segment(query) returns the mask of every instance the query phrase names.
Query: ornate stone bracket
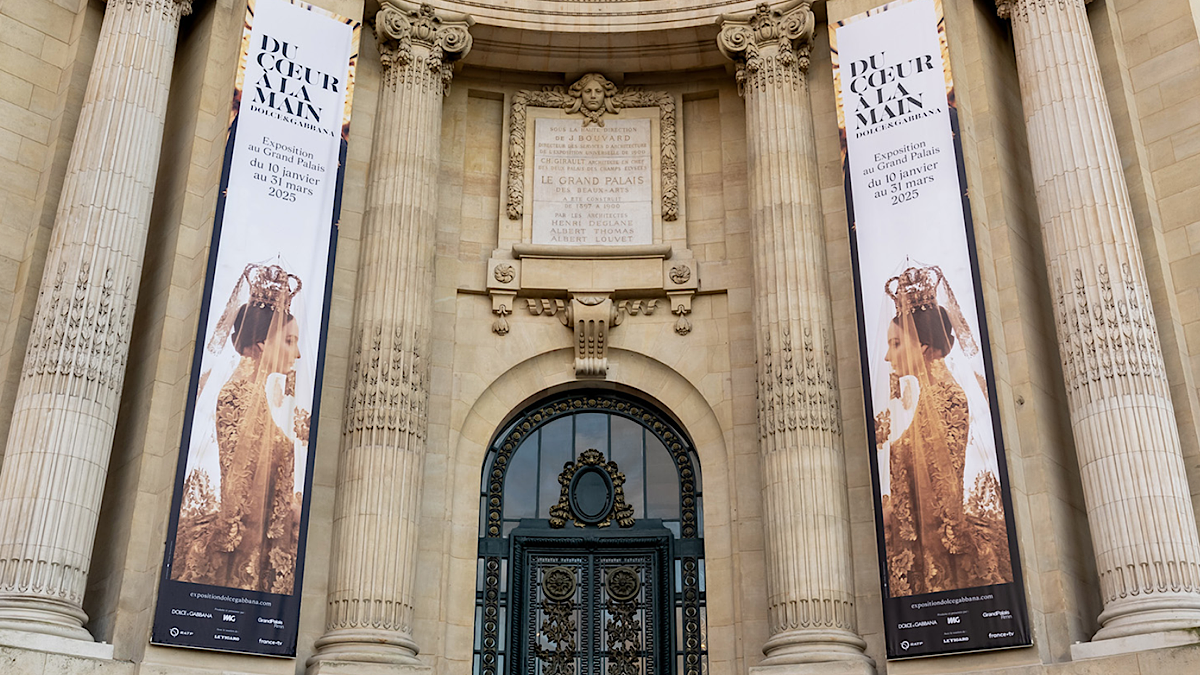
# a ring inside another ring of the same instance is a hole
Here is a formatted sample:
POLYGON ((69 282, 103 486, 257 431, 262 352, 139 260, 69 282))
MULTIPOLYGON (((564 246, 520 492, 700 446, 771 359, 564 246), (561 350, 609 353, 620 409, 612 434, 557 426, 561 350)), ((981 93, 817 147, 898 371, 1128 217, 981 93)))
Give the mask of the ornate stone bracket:
POLYGON ((605 114, 618 114, 622 108, 659 107, 660 135, 661 211, 663 221, 675 221, 678 216, 678 189, 675 99, 669 92, 619 89, 598 73, 587 73, 567 89, 561 86, 546 88, 540 91, 520 90, 513 96, 510 113, 509 160, 507 213, 510 220, 520 220, 524 211, 525 152, 528 106, 563 109, 571 114, 581 114, 584 118, 584 125, 594 124, 603 127, 605 114), (593 80, 600 81, 606 90, 604 98, 591 104, 583 100, 582 85, 593 80))
POLYGON ((696 263, 690 256, 674 256, 669 245, 609 247, 571 247, 519 244, 512 247, 512 258, 492 258, 489 262, 487 285, 495 318, 492 329, 497 335, 506 335, 510 329, 508 318, 520 302, 535 316, 554 316, 574 333, 576 377, 605 378, 607 370, 608 333, 628 316, 653 316, 664 296, 677 319, 673 330, 682 337, 690 332, 691 324, 687 316, 691 311, 692 300, 699 287, 696 263))

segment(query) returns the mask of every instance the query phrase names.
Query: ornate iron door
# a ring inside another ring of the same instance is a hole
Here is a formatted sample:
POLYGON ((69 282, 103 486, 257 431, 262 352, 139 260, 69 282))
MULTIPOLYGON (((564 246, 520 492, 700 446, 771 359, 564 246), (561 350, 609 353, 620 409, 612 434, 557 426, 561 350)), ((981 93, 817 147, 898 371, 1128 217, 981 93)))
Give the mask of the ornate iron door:
POLYGON ((628 531, 563 537, 520 535, 520 529, 513 533, 512 642, 510 675, 669 675, 674 672, 670 656, 673 652, 670 571, 670 534, 663 529, 659 535, 639 536, 628 531))

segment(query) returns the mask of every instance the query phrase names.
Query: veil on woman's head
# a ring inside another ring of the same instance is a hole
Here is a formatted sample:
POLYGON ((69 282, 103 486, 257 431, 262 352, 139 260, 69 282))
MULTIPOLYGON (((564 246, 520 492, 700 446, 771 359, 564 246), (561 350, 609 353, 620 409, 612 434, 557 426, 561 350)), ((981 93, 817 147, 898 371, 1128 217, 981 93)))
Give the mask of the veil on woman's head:
POLYGON ((194 405, 183 497, 180 510, 172 579, 285 594, 294 591, 294 572, 302 498, 301 488, 306 457, 308 414, 297 407, 295 362, 300 357, 298 328, 291 313, 291 302, 302 286, 301 280, 278 265, 249 263, 241 273, 202 353, 201 374, 194 405))
MULTIPOLYGON (((249 333, 257 330, 261 339, 284 328, 290 314, 292 301, 302 288, 302 280, 277 264, 248 263, 240 274, 205 347, 196 399, 187 470, 189 477, 195 469, 205 473, 214 493, 220 494, 220 473, 218 469, 216 434, 212 417, 220 389, 233 375, 243 357, 233 340, 241 328, 249 333), (261 324, 253 329, 249 323, 261 324)), ((247 335, 242 341, 261 341, 247 335)), ((270 358, 279 359, 278 355, 264 355, 270 358)))
MULTIPOLYGON (((974 330, 963 311, 947 278, 939 266, 909 266, 884 284, 884 292, 893 301, 881 320, 879 335, 885 338, 885 344, 877 347, 877 362, 873 364, 872 398, 877 413, 889 409, 893 411, 890 432, 876 440, 880 444, 897 439, 911 420, 921 388, 939 379, 935 371, 943 367, 965 394, 969 420, 963 488, 969 494, 979 475, 986 472, 998 477, 995 443, 982 355, 974 330)), ((881 473, 885 470, 886 462, 881 462, 881 473)))

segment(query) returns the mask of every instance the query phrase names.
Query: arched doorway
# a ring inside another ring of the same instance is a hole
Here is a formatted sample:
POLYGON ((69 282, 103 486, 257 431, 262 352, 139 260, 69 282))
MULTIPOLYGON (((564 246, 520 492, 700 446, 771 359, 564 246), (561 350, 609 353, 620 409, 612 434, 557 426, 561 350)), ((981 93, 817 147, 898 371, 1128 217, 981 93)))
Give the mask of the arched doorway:
POLYGON ((574 391, 548 397, 523 410, 495 434, 482 470, 473 672, 479 675, 625 675, 700 675, 707 670, 706 615, 701 478, 698 462, 687 435, 672 421, 647 402, 609 391, 574 391))

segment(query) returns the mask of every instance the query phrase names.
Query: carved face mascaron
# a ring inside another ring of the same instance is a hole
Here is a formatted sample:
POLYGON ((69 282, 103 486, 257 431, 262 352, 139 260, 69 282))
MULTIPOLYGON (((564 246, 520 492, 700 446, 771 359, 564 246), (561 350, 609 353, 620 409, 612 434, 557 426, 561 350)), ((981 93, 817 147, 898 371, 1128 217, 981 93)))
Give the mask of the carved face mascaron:
POLYGON ((602 83, 596 79, 591 79, 586 82, 581 91, 581 98, 582 106, 589 111, 596 112, 604 108, 605 90, 602 83))

